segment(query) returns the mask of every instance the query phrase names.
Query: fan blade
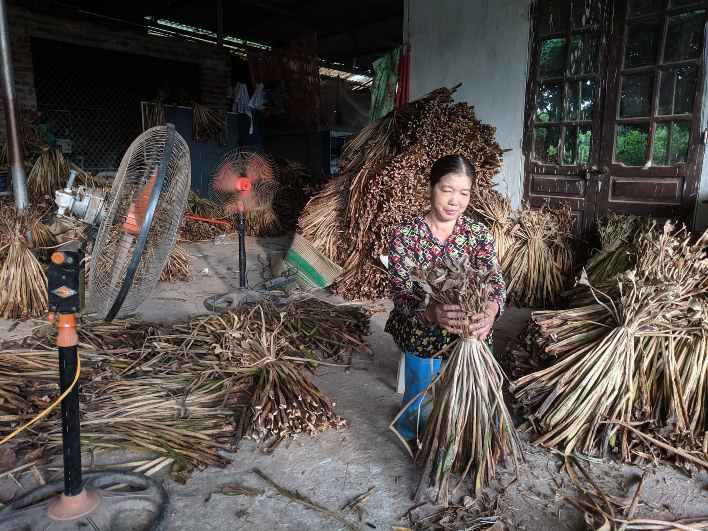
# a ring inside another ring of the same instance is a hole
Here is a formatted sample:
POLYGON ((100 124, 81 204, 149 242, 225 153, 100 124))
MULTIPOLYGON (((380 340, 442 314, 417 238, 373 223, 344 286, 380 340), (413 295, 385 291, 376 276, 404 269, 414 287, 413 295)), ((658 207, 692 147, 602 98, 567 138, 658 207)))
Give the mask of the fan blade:
POLYGON ((125 232, 134 236, 139 234, 143 224, 148 207, 149 200, 157 179, 157 166, 153 172, 150 178, 136 199, 131 204, 122 227, 125 232))
POLYGON ((273 169, 271 163, 259 154, 253 154, 247 164, 245 170, 245 175, 253 182, 266 181, 270 181, 274 179, 273 169))

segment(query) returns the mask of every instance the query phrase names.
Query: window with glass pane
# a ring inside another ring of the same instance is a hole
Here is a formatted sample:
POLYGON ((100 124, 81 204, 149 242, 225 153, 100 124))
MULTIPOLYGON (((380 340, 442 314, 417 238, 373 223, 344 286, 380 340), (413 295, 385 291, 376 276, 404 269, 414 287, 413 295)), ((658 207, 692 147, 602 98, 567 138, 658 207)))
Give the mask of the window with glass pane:
POLYGON ((690 59, 694 59, 700 56, 702 45, 705 14, 704 10, 699 10, 670 17, 669 21, 664 58, 664 62, 670 62, 690 59))
POLYGON ((535 160, 545 163, 558 163, 558 158, 560 143, 561 131, 560 127, 536 127, 534 133, 534 156, 535 160))
POLYGON ((596 0, 573 0, 572 5, 572 20, 574 29, 581 29, 599 26, 601 19, 601 4, 596 0))
POLYGON ((655 64, 657 59, 661 33, 661 25, 657 22, 651 22, 649 23, 643 23, 629 24, 627 32, 627 40, 625 49, 624 68, 631 68, 655 64))
POLYGON ((539 69, 539 73, 541 77, 562 77, 565 68, 566 56, 566 42, 565 38, 554 38, 543 41, 540 52, 539 69))
POLYGON ((561 120, 562 102, 562 85, 559 81, 555 83, 544 83, 539 86, 536 105, 536 122, 556 122, 561 120))
POLYGON ((576 34, 571 37, 569 60, 568 61, 568 74, 572 76, 595 73, 597 69, 598 57, 598 37, 594 34, 576 34))
POLYGON ((592 120, 593 102, 595 81, 591 79, 586 80, 572 81, 567 82, 567 101, 565 117, 566 121, 579 121, 592 120))
POLYGON ((661 81, 659 95, 659 103, 658 112, 660 115, 683 114, 688 114, 692 112, 697 80, 697 67, 692 65, 684 65, 665 70, 661 74, 661 81))
POLYGON ((658 165, 670 165, 687 162, 690 139, 690 122, 686 121, 675 121, 671 122, 657 124, 655 129, 652 156, 653 164, 658 165))
POLYGON ((592 132, 591 125, 586 126, 572 127, 565 127, 564 140, 563 164, 570 165, 584 165, 589 163, 590 159, 592 132))
POLYGON ((537 15, 539 21, 538 28, 539 32, 543 35, 551 33, 557 33, 564 32, 569 30, 570 16, 570 0, 542 0, 538 2, 537 15))
POLYGON ((651 73, 624 76, 622 82, 622 88, 620 98, 620 117, 648 117, 651 113, 651 107, 654 75, 652 71, 651 73))
POLYGON ((616 129, 615 150, 615 160, 620 163, 631 166, 641 166, 645 164, 646 160, 646 153, 648 144, 649 132, 649 124, 626 125, 618 125, 616 129))

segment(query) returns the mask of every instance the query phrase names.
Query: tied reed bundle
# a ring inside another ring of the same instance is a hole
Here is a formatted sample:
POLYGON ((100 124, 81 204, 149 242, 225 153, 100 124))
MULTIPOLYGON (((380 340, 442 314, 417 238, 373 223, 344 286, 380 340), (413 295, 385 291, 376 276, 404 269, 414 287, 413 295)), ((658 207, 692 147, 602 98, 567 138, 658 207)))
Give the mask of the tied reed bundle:
POLYGON ((494 239, 498 262, 502 264, 508 250, 512 245, 514 240, 513 233, 513 222, 511 218, 512 211, 510 199, 491 188, 479 187, 475 191, 468 209, 482 218, 489 226, 491 234, 494 239))
POLYGON ((218 143, 222 143, 225 128, 224 117, 215 111, 204 105, 193 101, 193 137, 196 142, 203 142, 214 141, 218 143))
POLYGON ((245 434, 272 449, 287 437, 292 437, 302 433, 313 435, 331 428, 337 429, 346 426, 346 422, 335 414, 333 410, 334 405, 316 388, 292 362, 284 358, 283 353, 287 350, 286 341, 279 336, 282 321, 272 333, 267 330, 265 314, 258 307, 253 313, 260 313, 261 325, 260 333, 256 337, 247 339, 240 345, 244 350, 240 360, 242 367, 255 371, 253 378, 254 385, 251 403, 242 421, 248 426, 245 434))
POLYGON ((192 264, 191 257, 183 245, 176 244, 171 251, 166 264, 160 275, 160 280, 168 282, 183 281, 189 281, 192 277, 192 264))
POLYGON ((616 275, 627 271, 633 267, 636 261, 636 249, 637 239, 646 228, 646 223, 636 216, 611 213, 598 225, 601 246, 600 250, 589 259, 585 267, 590 283, 597 284, 611 279, 616 275))
POLYGON ((518 223, 514 229, 514 241, 506 253, 502 265, 509 298, 521 306, 542 307, 554 306, 567 283, 572 269, 572 258, 569 242, 572 219, 569 212, 551 210, 547 208, 533 210, 526 206, 519 213, 518 223))
POLYGON ((337 264, 342 264, 346 256, 346 248, 343 241, 344 225, 344 218, 347 200, 347 189, 348 181, 346 176, 339 176, 325 184, 324 188, 311 198, 305 207, 298 221, 298 231, 320 251, 337 264))
MULTIPOLYGON (((423 469, 416 496, 417 501, 429 492, 436 503, 449 504, 451 473, 460 473, 460 479, 453 493, 469 475, 473 480, 475 493, 479 494, 494 476, 497 462, 510 453, 517 466, 520 453, 517 436, 503 397, 503 384, 505 377, 486 342, 476 337, 466 336, 453 343, 450 356, 437 377, 426 390, 433 398, 433 407, 424 431, 415 460, 423 469)), ((431 299, 438 303, 458 305, 469 315, 483 312, 489 300, 489 273, 472 269, 466 260, 456 264, 448 260, 440 267, 426 271, 420 271, 412 276, 431 299)))
POLYGON ((515 396, 525 406, 530 424, 539 434, 537 442, 546 446, 562 446, 566 452, 578 451, 593 454, 617 453, 625 461, 651 459, 664 452, 669 452, 677 462, 708 463, 695 457, 708 446, 701 420, 706 418, 707 387, 704 327, 708 294, 708 262, 705 251, 708 233, 694 240, 668 223, 662 231, 650 231, 639 239, 637 268, 616 277, 614 292, 605 292, 592 286, 585 275, 580 278, 595 300, 594 305, 533 316, 539 326, 539 346, 559 360, 551 366, 519 379, 514 385, 515 396), (676 450, 672 442, 688 450, 676 450))
POLYGON ((26 238, 21 229, 21 225, 17 224, 12 227, 7 227, 6 231, 10 234, 6 249, 5 257, 0 274, 0 317, 7 319, 11 319, 42 316, 47 310, 48 301, 47 294, 47 278, 43 268, 31 250, 26 238))
POLYGON ((41 201, 45 198, 53 198, 56 190, 63 189, 68 178, 69 166, 62 153, 59 149, 47 148, 42 150, 35 162, 28 176, 28 190, 31 197, 41 201))

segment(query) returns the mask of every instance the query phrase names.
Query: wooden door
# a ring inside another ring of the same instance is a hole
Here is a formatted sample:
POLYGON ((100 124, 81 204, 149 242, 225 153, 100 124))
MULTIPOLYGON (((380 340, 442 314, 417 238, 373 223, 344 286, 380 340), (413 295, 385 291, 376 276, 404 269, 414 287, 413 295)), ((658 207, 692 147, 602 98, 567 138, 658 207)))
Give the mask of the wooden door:
POLYGON ((597 171, 601 153, 599 140, 602 130, 603 79, 605 78, 607 37, 610 21, 609 0, 543 0, 535 4, 533 41, 527 95, 524 149, 525 155, 525 180, 524 195, 532 207, 549 206, 570 205, 576 221, 576 227, 580 232, 592 223, 597 209, 597 171))
POLYGON ((703 151, 703 139, 699 117, 702 90, 704 33, 708 0, 538 0, 534 17, 534 34, 527 97, 524 151, 526 159, 524 196, 532 206, 569 204, 576 218, 578 231, 586 230, 608 211, 690 220, 696 197, 703 151))
POLYGON ((696 201, 703 153, 703 137, 700 124, 703 70, 704 29, 706 25, 707 2, 702 0, 618 0, 609 49, 607 89, 608 93, 603 120, 600 191, 598 195, 598 214, 609 211, 690 221, 696 201))

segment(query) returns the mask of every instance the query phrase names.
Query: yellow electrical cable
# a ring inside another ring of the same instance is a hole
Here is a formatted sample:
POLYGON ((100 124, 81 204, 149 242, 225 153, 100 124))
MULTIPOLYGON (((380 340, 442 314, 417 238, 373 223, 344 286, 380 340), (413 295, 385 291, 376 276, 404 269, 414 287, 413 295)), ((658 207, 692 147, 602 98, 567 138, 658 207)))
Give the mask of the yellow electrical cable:
POLYGON ((47 415, 59 405, 73 389, 77 383, 79 379, 81 368, 80 357, 77 352, 77 365, 74 378, 70 386, 49 406, 27 423, 14 431, 0 441, 0 446, 11 440, 23 431, 27 429, 47 415))

